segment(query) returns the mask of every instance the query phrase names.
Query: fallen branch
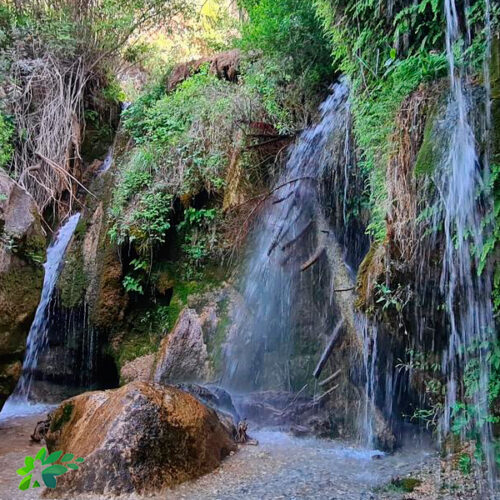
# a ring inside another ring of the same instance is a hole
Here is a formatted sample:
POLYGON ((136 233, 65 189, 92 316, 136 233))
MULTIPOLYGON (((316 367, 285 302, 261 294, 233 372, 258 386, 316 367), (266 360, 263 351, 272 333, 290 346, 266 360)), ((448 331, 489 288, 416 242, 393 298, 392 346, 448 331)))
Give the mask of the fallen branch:
POLYGON ((319 386, 321 386, 325 385, 334 379, 341 373, 341 369, 338 369, 335 373, 331 375, 327 378, 319 383, 319 386))
POLYGON ((284 251, 288 248, 290 247, 298 241, 307 231, 311 226, 313 222, 312 218, 306 225, 299 233, 296 237, 286 243, 281 247, 282 251, 284 251))
POLYGON ((51 166, 56 169, 57 169, 62 172, 62 174, 67 176, 83 189, 90 195, 96 199, 97 200, 98 198, 89 190, 75 177, 70 173, 62 167, 58 165, 53 161, 41 154, 41 153, 37 152, 36 154, 51 166))
POLYGON ((316 263, 319 259, 325 250, 325 248, 324 247, 320 247, 307 262, 302 265, 300 270, 302 272, 306 270, 316 263))
POLYGON ((307 388, 308 384, 305 384, 295 396, 291 402, 282 410, 281 410, 280 414, 283 415, 288 408, 290 408, 293 404, 298 398, 301 393, 307 388))
POLYGON ((339 387, 338 383, 337 385, 336 385, 324 393, 320 396, 314 399, 313 402, 315 404, 319 402, 322 399, 331 393, 339 387))
POLYGON ((334 289, 333 291, 334 293, 341 292, 350 291, 355 290, 355 287, 348 287, 350 288, 338 289, 334 289))
POLYGON ((328 343, 313 373, 313 376, 318 379, 327 361, 333 350, 333 348, 339 335, 344 322, 343 318, 336 326, 328 343))

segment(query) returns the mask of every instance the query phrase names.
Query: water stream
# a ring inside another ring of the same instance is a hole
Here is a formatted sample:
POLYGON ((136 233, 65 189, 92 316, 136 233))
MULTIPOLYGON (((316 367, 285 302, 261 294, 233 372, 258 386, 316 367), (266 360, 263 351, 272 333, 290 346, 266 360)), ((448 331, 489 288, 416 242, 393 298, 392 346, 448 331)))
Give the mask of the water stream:
POLYGON ((340 84, 334 87, 333 92, 321 106, 321 119, 316 126, 304 132, 291 152, 285 169, 259 215, 257 224, 250 237, 251 244, 241 288, 242 304, 236 314, 234 330, 238 333, 228 343, 225 355, 226 360, 225 385, 236 390, 275 389, 298 390, 292 378, 295 372, 292 367, 293 350, 300 336, 307 330, 315 330, 315 336, 333 331, 334 326, 320 296, 327 285, 318 274, 301 273, 301 268, 318 249, 317 230, 318 197, 317 184, 326 144, 336 127, 340 126, 339 109, 346 106, 347 86, 340 84), (310 314, 300 305, 305 302, 309 305, 310 314))
MULTIPOLYGON (((443 435, 449 432, 452 415, 456 405, 463 371, 468 361, 474 356, 478 357, 479 369, 479 380, 474 402, 478 410, 475 419, 481 433, 481 440, 492 483, 495 468, 491 443, 491 427, 482 421, 488 413, 488 390, 489 368, 484 347, 494 340, 494 325, 491 298, 491 281, 487 271, 478 277, 479 260, 483 247, 482 225, 483 211, 477 198, 482 189, 489 170, 488 158, 480 159, 477 152, 474 130, 469 117, 471 97, 462 65, 456 65, 455 54, 462 37, 459 26, 459 14, 455 0, 445 0, 446 28, 446 47, 448 59, 451 90, 447 112, 453 124, 447 148, 440 166, 436 180, 439 197, 436 213, 436 227, 443 221, 445 240, 440 287, 446 301, 446 309, 449 326, 448 348, 443 358, 443 370, 447 378, 447 393, 442 428, 443 435)), ((486 109, 489 109, 489 96, 486 90, 486 109)), ((487 3, 487 17, 489 14, 489 4, 487 3)))
MULTIPOLYGON (((44 266, 45 272, 43 286, 40 301, 28 335, 26 351, 21 377, 13 394, 9 399, 3 409, 2 414, 12 413, 12 406, 25 406, 31 398, 31 391, 35 372, 37 367, 40 354, 47 346, 51 312, 50 306, 54 295, 55 287, 63 266, 65 254, 81 215, 77 213, 67 219, 57 233, 54 240, 47 250, 47 257, 44 266)), ((28 410, 20 408, 18 413, 25 414, 28 410)))

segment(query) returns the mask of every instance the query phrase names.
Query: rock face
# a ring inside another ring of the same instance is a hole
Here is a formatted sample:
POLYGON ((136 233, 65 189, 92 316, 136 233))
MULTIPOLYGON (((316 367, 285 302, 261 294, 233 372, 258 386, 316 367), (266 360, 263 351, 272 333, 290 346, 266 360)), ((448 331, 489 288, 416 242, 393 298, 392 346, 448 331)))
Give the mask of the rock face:
POLYGON ((143 494, 155 492, 209 472, 216 468, 224 457, 237 448, 234 442, 220 422, 215 412, 202 404, 192 396, 174 387, 165 387, 139 382, 135 382, 115 390, 87 393, 65 401, 53 414, 50 429, 46 439, 49 451, 61 450, 86 459, 78 471, 68 473, 59 478, 57 489, 47 494, 59 497, 73 498, 81 493, 118 494, 137 492, 143 494))
POLYGON ((0 171, 0 409, 14 388, 21 373, 22 359, 26 344, 26 338, 39 301, 43 279, 43 269, 41 264, 45 257, 45 238, 34 201, 29 194, 5 174, 0 171))
POLYGON ((210 364, 206 345, 204 341, 203 328, 205 322, 211 322, 210 317, 200 317, 194 309, 184 309, 181 313, 174 329, 162 342, 157 363, 154 381, 163 384, 176 382, 205 381, 210 378, 210 364))

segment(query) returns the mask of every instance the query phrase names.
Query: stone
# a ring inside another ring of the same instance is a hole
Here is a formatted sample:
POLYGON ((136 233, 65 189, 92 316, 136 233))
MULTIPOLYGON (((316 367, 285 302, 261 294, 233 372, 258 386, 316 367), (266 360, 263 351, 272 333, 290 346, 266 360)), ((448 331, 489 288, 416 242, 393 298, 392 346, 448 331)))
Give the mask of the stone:
POLYGON ((190 384, 178 384, 177 387, 186 392, 192 395, 202 403, 212 409, 216 412, 221 422, 226 428, 230 435, 236 436, 236 425, 240 420, 240 416, 234 405, 230 394, 220 387, 213 385, 203 386, 196 384, 188 383, 190 384))
POLYGON ((211 57, 206 57, 183 63, 175 67, 169 76, 166 86, 168 92, 172 91, 181 83, 191 76, 199 72, 201 67, 205 64, 209 64, 209 71, 214 74, 219 78, 232 82, 236 82, 239 74, 239 66, 241 55, 239 49, 234 49, 228 51, 222 52, 211 57))
POLYGON ((53 412, 50 429, 45 439, 50 452, 60 450, 85 459, 79 470, 70 472, 58 478, 57 488, 45 494, 49 496, 72 498, 85 493, 112 495, 131 493, 150 494, 200 476, 216 469, 224 458, 237 449, 235 443, 217 417, 216 413, 185 392, 172 386, 167 387, 141 382, 134 382, 114 390, 89 392, 65 401, 53 412))
POLYGON ((211 322, 213 318, 209 315, 199 316, 194 309, 186 308, 181 313, 173 330, 161 343, 154 379, 155 383, 202 382, 210 379, 210 364, 206 345, 204 341, 203 328, 205 321, 211 322))
POLYGON ((0 171, 0 409, 15 387, 21 373, 21 365, 26 343, 27 335, 39 301, 43 280, 43 268, 41 264, 45 257, 45 234, 41 226, 41 221, 33 198, 7 175, 0 171))
POLYGON ((120 379, 124 384, 135 381, 147 382, 152 381, 154 370, 155 354, 148 354, 137 358, 124 364, 120 371, 120 379))

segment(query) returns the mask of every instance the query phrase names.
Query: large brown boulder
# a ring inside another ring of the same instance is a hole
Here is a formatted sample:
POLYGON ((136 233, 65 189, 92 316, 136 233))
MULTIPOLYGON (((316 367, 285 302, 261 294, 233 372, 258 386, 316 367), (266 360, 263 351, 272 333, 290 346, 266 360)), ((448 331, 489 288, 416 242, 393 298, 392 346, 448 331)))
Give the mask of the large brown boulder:
POLYGON ((39 301, 43 279, 43 270, 42 263, 45 258, 45 237, 35 203, 31 196, 4 173, 0 171, 0 409, 15 387, 21 373, 22 359, 26 344, 26 338, 39 301))
POLYGON ((81 493, 110 494, 136 493, 148 494, 199 476, 214 470, 225 456, 236 449, 236 445, 220 422, 215 412, 205 406, 188 393, 173 387, 163 387, 142 382, 134 382, 119 389, 86 393, 63 402, 53 414, 50 429, 46 439, 49 452, 60 450, 86 458, 79 470, 61 476, 56 489, 47 495, 74 498, 81 493))

